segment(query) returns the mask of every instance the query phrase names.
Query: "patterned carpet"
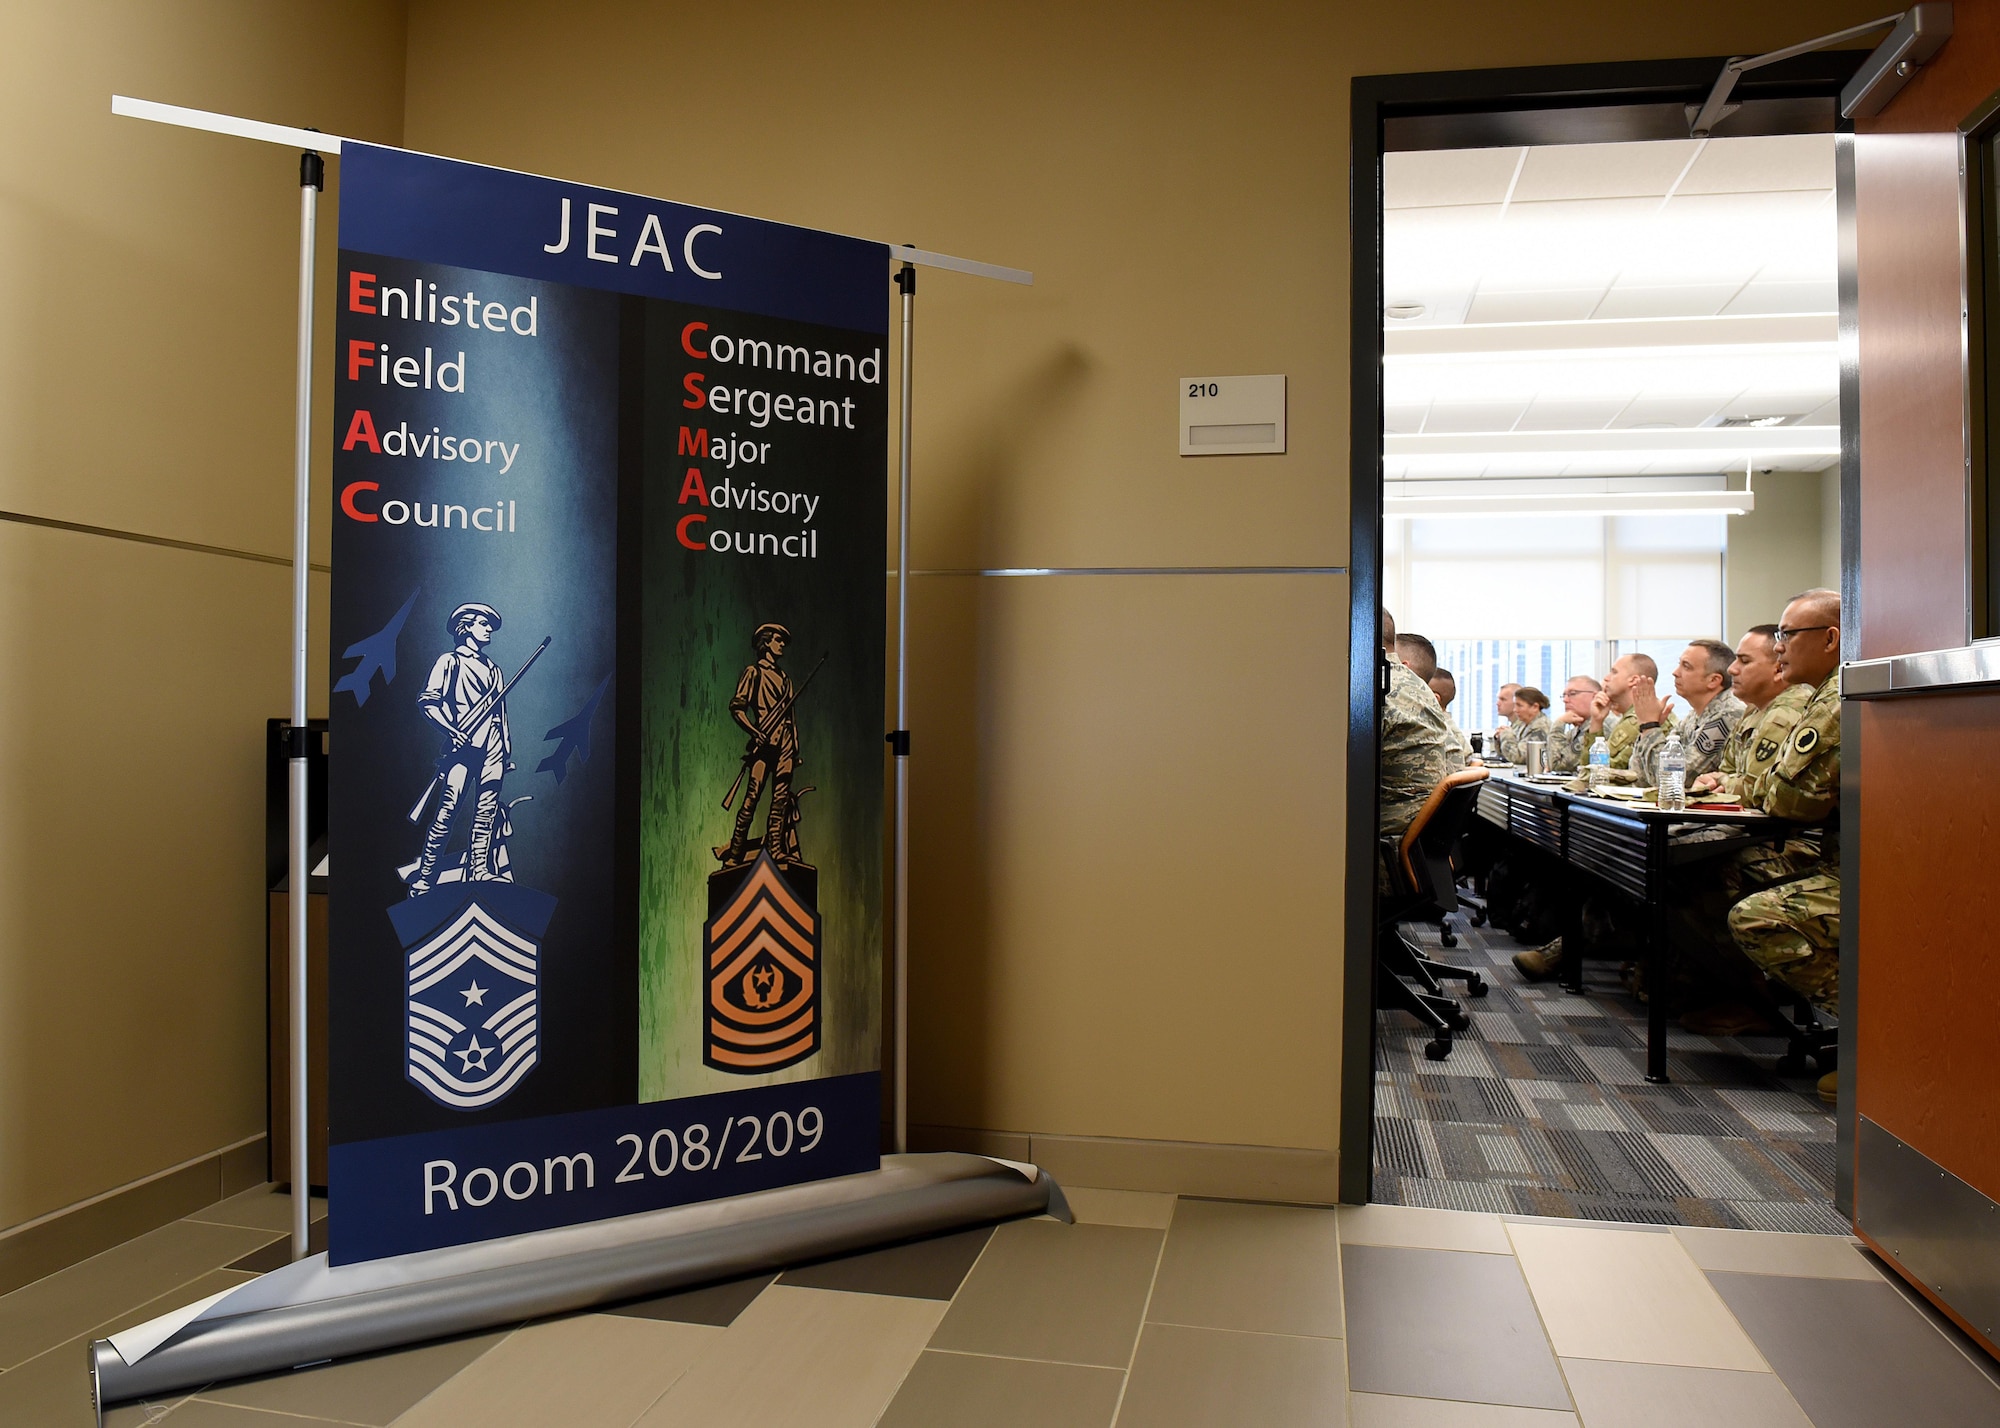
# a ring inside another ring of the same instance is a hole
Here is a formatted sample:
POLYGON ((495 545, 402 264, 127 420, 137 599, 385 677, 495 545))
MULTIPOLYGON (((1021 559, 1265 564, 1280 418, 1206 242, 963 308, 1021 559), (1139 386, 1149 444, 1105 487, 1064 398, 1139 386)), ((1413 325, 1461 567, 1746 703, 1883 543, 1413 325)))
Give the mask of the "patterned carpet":
POLYGON ((1783 1044, 1776 1038, 1713 1039, 1671 1029, 1668 1086, 1648 1085, 1643 1078, 1645 1007, 1619 987, 1615 963, 1587 962, 1585 997, 1523 981, 1508 960, 1520 945, 1494 928, 1463 928, 1457 948, 1441 949, 1434 927, 1411 930, 1429 956, 1482 970, 1491 989, 1486 998, 1463 1001, 1474 1021, 1444 1062, 1427 1061, 1421 1048, 1429 1036, 1404 1012, 1378 1012, 1373 1199, 1385 1203, 1619 1221, 1838 1234, 1851 1230, 1831 1204, 1835 1135, 1832 1111, 1817 1100, 1814 1077, 1782 1078, 1773 1069, 1783 1044))

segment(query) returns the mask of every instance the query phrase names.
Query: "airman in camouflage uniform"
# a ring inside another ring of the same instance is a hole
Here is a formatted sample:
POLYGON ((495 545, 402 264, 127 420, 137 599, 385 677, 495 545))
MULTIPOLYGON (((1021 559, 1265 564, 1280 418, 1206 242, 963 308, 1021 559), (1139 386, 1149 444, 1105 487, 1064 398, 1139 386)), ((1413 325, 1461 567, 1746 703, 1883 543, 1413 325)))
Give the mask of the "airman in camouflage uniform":
POLYGON ((1385 836, 1400 836, 1440 781, 1465 766, 1434 693, 1414 672, 1391 658, 1389 688, 1381 709, 1380 832, 1385 836))
POLYGON ((1643 723, 1655 726, 1639 730, 1630 764, 1642 784, 1658 784, 1660 758, 1669 735, 1678 734, 1685 757, 1685 787, 1719 767, 1730 735, 1745 716, 1745 705, 1731 692, 1737 651, 1718 639, 1700 639, 1689 642, 1672 672, 1674 692, 1688 703, 1691 712, 1676 722, 1671 718, 1671 701, 1658 701, 1649 684, 1634 687, 1634 708, 1643 723))
POLYGON ((1638 734, 1637 721, 1631 717, 1633 687, 1641 679, 1651 681, 1657 679, 1657 665, 1650 657, 1640 653, 1631 653, 1614 661, 1599 694, 1594 698, 1579 750, 1580 764, 1587 765, 1593 743, 1599 736, 1607 740, 1609 764, 1615 770, 1629 770, 1632 749, 1638 734))
POLYGON ((1547 713, 1547 698, 1538 690, 1524 686, 1515 692, 1517 715, 1531 715, 1526 722, 1517 721, 1499 732, 1496 742, 1499 754, 1507 763, 1520 764, 1525 761, 1525 745, 1536 738, 1547 744, 1555 731, 1547 713))
POLYGON ((1577 675, 1567 681, 1562 696, 1564 712, 1554 725, 1549 744, 1549 769, 1553 772, 1576 772, 1583 766, 1590 739, 1588 724, 1593 699, 1602 689, 1600 682, 1588 675, 1577 675))
POLYGON ((1737 944, 1754 965, 1779 978, 1824 1011, 1837 1006, 1839 929, 1838 814, 1840 766, 1839 598, 1837 592, 1813 590, 1789 603, 1783 623, 1781 661, 1794 684, 1814 683, 1812 696, 1769 767, 1745 781, 1744 802, 1778 818, 1820 827, 1819 866, 1803 875, 1747 896, 1730 909, 1729 924, 1737 944))

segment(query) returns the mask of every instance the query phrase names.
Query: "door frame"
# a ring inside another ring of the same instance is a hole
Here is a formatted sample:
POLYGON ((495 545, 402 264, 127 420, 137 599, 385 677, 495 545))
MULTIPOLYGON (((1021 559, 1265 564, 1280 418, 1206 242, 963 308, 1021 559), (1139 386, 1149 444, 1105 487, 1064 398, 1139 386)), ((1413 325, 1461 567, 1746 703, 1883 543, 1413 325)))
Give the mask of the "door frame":
MULTIPOLYGON (((1386 123, 1420 119, 1436 142, 1412 147, 1494 146, 1662 138, 1660 105, 1700 106, 1728 57, 1717 57, 1356 77, 1352 82, 1350 148, 1350 644, 1347 725, 1347 820, 1339 1152, 1340 1200, 1366 1204, 1372 1176, 1374 1069, 1378 744, 1377 668, 1382 594, 1383 402, 1383 162, 1386 123)), ((1839 216, 1840 464, 1843 622, 1850 634, 1860 625, 1858 408, 1851 123, 1835 115, 1836 177, 1839 216)), ((1836 1117, 1836 1208, 1851 1215, 1854 1118, 1852 1089, 1856 884, 1846 863, 1854 839, 1843 840, 1840 1063, 1841 1095, 1836 1117)), ((1868 51, 1834 49, 1746 73, 1734 94, 1742 101, 1823 100, 1837 96, 1868 51)), ((1849 746, 1841 818, 1851 827, 1858 823, 1859 771, 1849 746)))

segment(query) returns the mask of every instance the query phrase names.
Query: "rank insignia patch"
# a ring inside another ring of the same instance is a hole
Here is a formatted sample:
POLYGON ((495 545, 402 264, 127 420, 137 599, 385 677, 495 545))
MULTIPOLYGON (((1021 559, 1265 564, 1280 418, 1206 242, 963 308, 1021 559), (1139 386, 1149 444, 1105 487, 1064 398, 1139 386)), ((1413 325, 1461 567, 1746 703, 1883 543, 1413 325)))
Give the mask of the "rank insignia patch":
POLYGON ((818 1052, 820 1044, 819 988, 820 926, 816 908, 816 871, 799 863, 783 869, 762 849, 750 864, 713 875, 710 880, 710 917, 702 932, 705 975, 703 1062, 713 1069, 745 1075, 766 1073, 792 1066, 818 1052))
POLYGON ((504 1099, 535 1067, 539 1058, 539 946, 557 900, 537 890, 500 881, 450 884, 393 906, 388 913, 404 946, 406 960, 405 1077, 437 1102, 455 1110, 478 1110, 504 1099))

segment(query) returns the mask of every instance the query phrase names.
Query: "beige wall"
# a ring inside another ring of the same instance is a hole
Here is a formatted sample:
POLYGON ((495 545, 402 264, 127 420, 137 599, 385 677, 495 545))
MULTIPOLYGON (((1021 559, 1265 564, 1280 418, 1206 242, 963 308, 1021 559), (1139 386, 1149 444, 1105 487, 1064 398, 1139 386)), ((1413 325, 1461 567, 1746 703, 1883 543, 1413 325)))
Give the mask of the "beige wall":
MULTIPOLYGON (((1347 104, 1353 74, 1758 51, 1870 16, 1864 3, 1529 4, 1133 6, 686 5, 415 0, 405 130, 412 146, 1033 268, 1032 290, 925 272, 920 292, 915 549, 918 568, 1244 566, 1325 568, 1347 565, 1347 104), (1175 377, 1249 372, 1290 375, 1291 454, 1278 458, 1177 458, 1175 377)), ((1029 578, 929 575, 914 584, 913 1120, 1007 1132, 1330 1149, 1337 1133, 1346 581, 1341 575, 1126 574, 1029 578)))
MULTIPOLYGON (((1790 596, 1823 583, 1824 535, 1821 473, 1773 472, 1755 477, 1755 509, 1747 515, 1729 517, 1725 566, 1726 628, 1722 637, 1733 644, 1751 624, 1776 623, 1790 596)), ((1837 588, 1838 553, 1836 512, 1835 582, 1837 588)))
POLYGON ((401 131, 404 30, 400 6, 388 3, 83 3, 28 0, 8 6, 0 64, 0 603, 0 1165, 0 1230, 260 1134, 264 1128, 262 822, 262 723, 288 710, 289 573, 272 558, 289 553, 298 157, 285 149, 112 118, 113 91, 394 141, 401 131), (97 531, 53 529, 32 520, 71 522, 97 531))

